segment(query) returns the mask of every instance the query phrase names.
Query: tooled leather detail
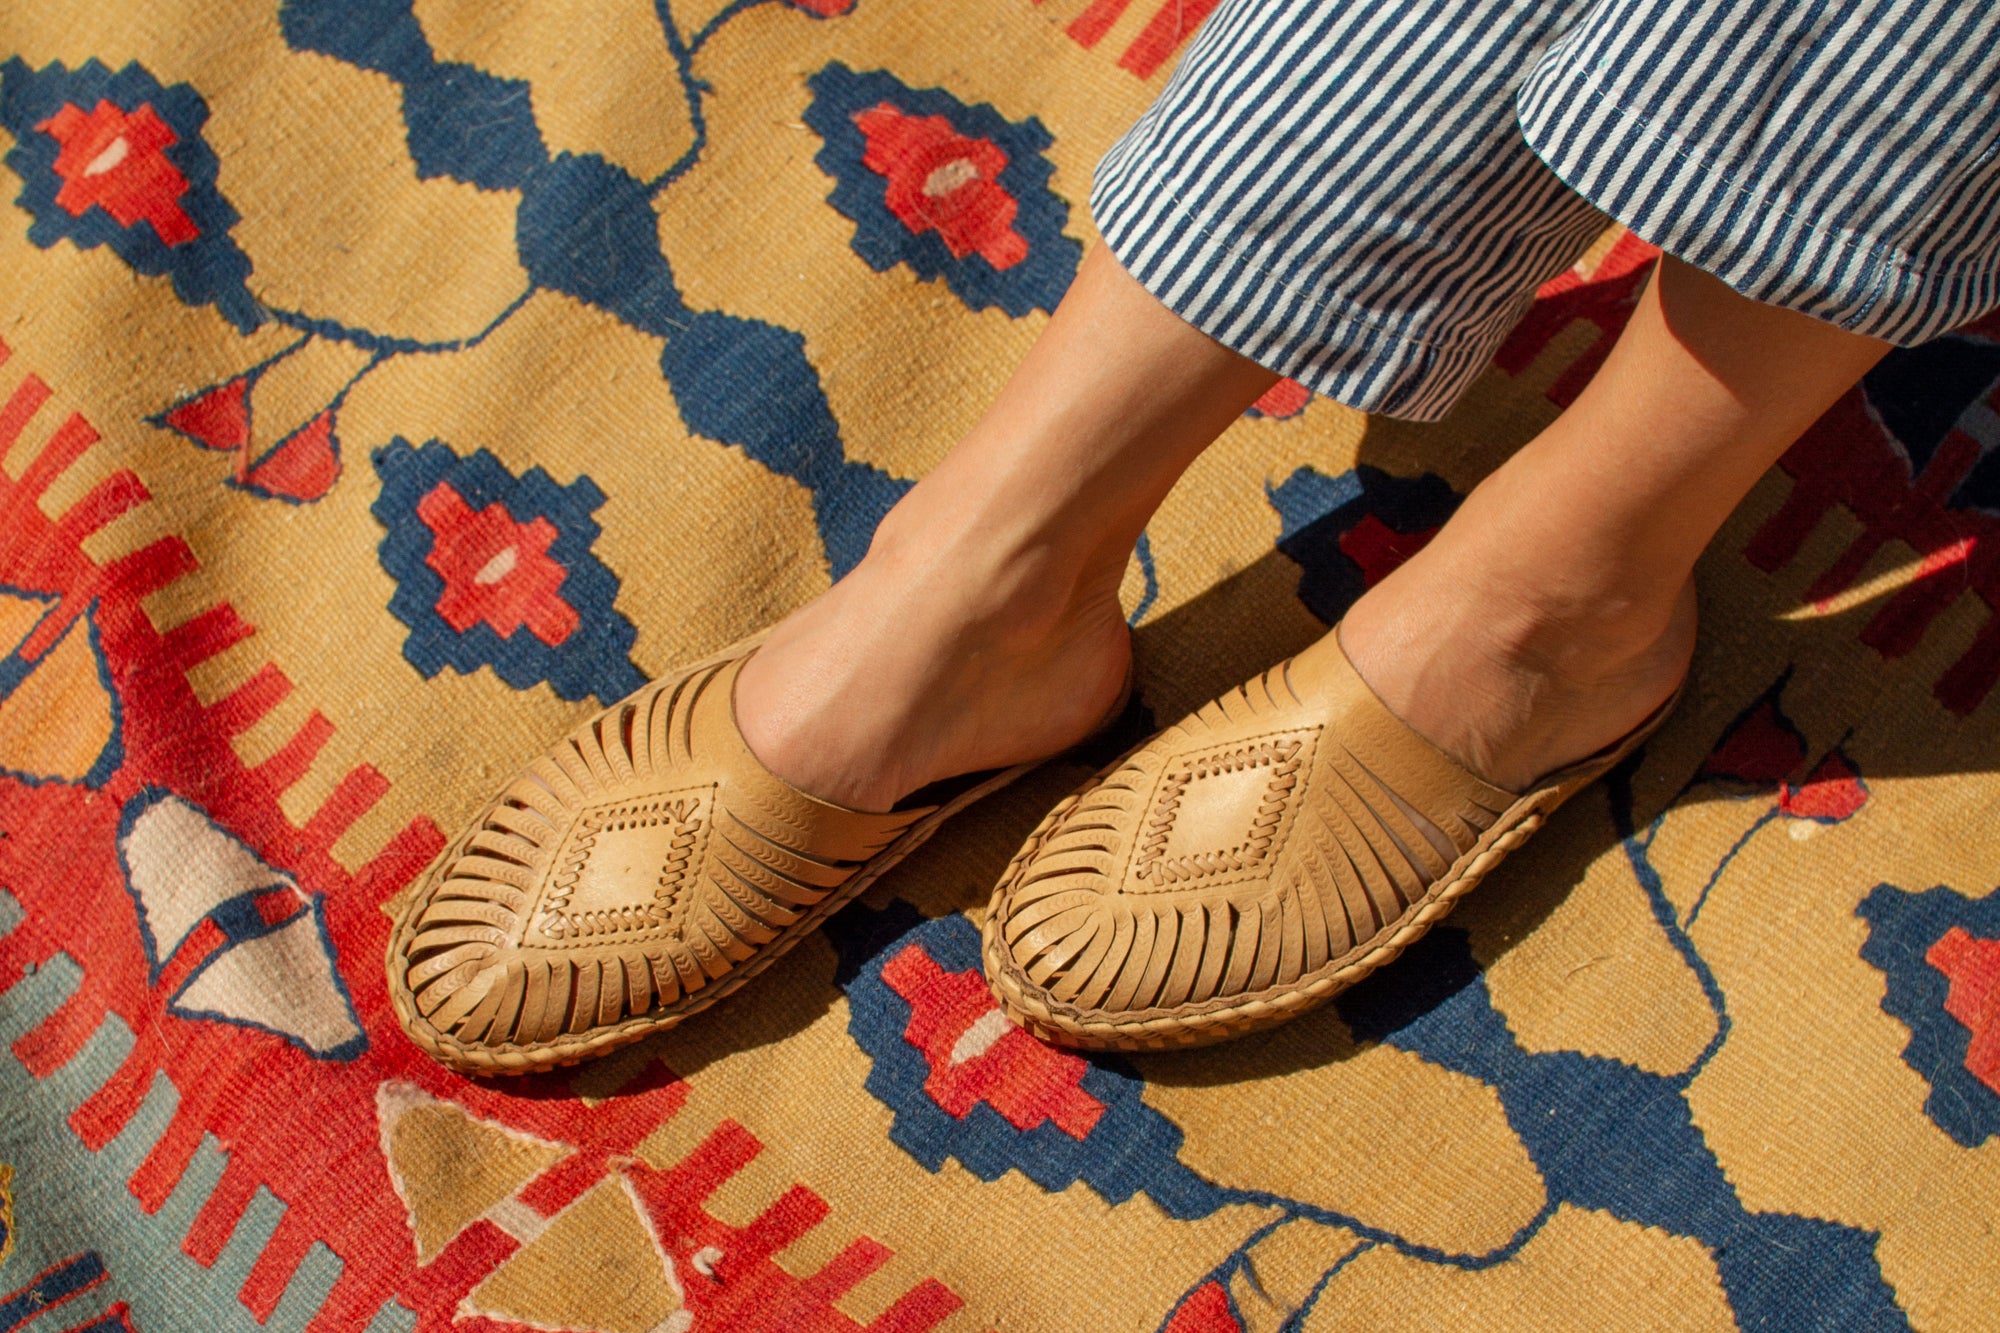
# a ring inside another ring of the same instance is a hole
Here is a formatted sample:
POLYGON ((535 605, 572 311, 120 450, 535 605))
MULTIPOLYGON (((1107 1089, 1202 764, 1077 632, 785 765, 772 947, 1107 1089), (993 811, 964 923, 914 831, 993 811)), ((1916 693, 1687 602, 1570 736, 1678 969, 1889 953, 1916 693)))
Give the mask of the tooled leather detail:
POLYGON ((668 924, 707 821, 702 817, 705 791, 667 794, 588 810, 579 817, 578 830, 543 902, 536 929, 549 939, 566 940, 647 930, 668 924), (603 909, 571 911, 571 898, 601 835, 642 830, 665 825, 670 829, 668 847, 658 873, 651 901, 603 909))
POLYGON ((1309 756, 1312 733, 1286 733, 1218 751, 1207 752, 1170 767, 1163 776, 1136 848, 1131 877, 1155 887, 1177 887, 1257 867, 1269 857, 1287 810, 1299 786, 1301 767, 1309 756), (1171 857, 1166 855, 1189 786, 1204 779, 1266 767, 1271 771, 1262 798, 1240 841, 1229 847, 1171 857))

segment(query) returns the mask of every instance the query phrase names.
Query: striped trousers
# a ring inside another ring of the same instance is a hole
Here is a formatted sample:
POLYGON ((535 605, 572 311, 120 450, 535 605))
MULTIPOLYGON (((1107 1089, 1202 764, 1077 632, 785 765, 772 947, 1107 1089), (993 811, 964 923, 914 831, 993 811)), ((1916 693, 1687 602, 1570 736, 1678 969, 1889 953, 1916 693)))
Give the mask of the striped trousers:
POLYGON ((1126 269, 1171 309, 1228 347, 1359 409, 1423 421, 1441 416, 1482 369, 1541 284, 1570 266, 1611 220, 1753 297, 1904 346, 1938 335, 2000 305, 2000 7, 1972 0, 1225 0, 1197 36, 1160 98, 1099 164, 1091 201, 1099 231, 1126 269))

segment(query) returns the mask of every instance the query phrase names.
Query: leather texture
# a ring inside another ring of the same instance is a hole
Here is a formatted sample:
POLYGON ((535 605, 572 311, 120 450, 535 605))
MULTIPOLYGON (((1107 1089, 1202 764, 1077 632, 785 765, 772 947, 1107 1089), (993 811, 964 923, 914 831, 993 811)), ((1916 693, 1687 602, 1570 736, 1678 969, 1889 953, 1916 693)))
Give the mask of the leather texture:
POLYGON ((984 962, 994 993, 1012 1018, 1045 1040, 1087 1048, 1148 1049, 1204 1044, 1274 1024, 1326 1000, 1389 960, 1420 936, 1567 797, 1612 768, 1664 720, 1678 693, 1621 743, 1518 794, 1485 783, 1404 724, 1373 694, 1332 635, 1159 733, 1060 803, 1034 832, 1003 876, 983 926, 984 962))
POLYGON ((877 815, 817 801, 767 771, 749 751, 733 717, 733 687, 755 641, 643 687, 572 732, 519 774, 426 871, 403 910, 387 959, 393 1000, 410 1036, 443 1063, 473 1074, 526 1072, 591 1057, 675 1024, 741 985, 921 842, 945 817, 1025 771, 1008 769, 970 787, 946 803, 877 815))

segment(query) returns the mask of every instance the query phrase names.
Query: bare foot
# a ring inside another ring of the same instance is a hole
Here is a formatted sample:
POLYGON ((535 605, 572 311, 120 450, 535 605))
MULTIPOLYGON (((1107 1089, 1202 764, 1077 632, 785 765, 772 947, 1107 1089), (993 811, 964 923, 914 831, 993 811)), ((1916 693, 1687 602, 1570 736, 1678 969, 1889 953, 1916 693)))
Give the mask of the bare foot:
POLYGON ((1427 562, 1428 549, 1358 600, 1340 624, 1340 643, 1361 675, 1395 714, 1473 772, 1504 789, 1524 793, 1542 778, 1623 739, 1668 698, 1684 677, 1695 645, 1697 612, 1692 580, 1666 606, 1636 605, 1608 595, 1594 602, 1567 605, 1533 587, 1482 577, 1442 549, 1427 562))
POLYGON ((826 594, 783 621, 741 671, 736 692, 738 722, 753 753, 775 774, 812 795, 855 809, 885 812, 908 794, 937 780, 1046 758, 1089 736, 1117 706, 1131 659, 1130 636, 1117 599, 1124 560, 1071 561, 1032 541, 938 524, 900 507, 885 522, 866 560, 826 594))

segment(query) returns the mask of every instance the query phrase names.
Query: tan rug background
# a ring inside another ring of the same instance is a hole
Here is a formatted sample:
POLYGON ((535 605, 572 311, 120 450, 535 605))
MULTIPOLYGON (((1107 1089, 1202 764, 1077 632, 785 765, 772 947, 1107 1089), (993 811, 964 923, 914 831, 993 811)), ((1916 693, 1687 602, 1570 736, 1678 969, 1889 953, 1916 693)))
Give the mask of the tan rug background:
MULTIPOLYGON (((879 513, 969 425, 1042 324, 1092 234, 1084 202, 1093 161, 1154 96, 1204 0, 602 0, 16 1, 0 14, 0 1261, 0 1327, 567 1330, 1143 1330, 2000 1328, 2000 903, 1994 889, 2000 552, 2000 345, 1978 329, 1893 358, 1760 484, 1700 570, 1707 628, 1691 699, 1628 774, 1577 802, 1421 949, 1345 1003, 1274 1033, 1203 1053, 1088 1064, 1011 1033, 952 1061, 985 1011, 969 923, 1020 838, 1085 767, 1056 763, 956 824, 759 984, 680 1031, 571 1077, 478 1086, 427 1065, 397 1034, 380 978, 386 903, 501 777, 603 699, 776 618, 852 563, 879 513)), ((1279 393, 1201 459, 1155 520, 1126 582, 1147 705, 1162 722, 1305 643, 1574 395, 1625 316, 1649 252, 1614 231, 1556 285, 1450 420, 1418 429, 1279 393)))

